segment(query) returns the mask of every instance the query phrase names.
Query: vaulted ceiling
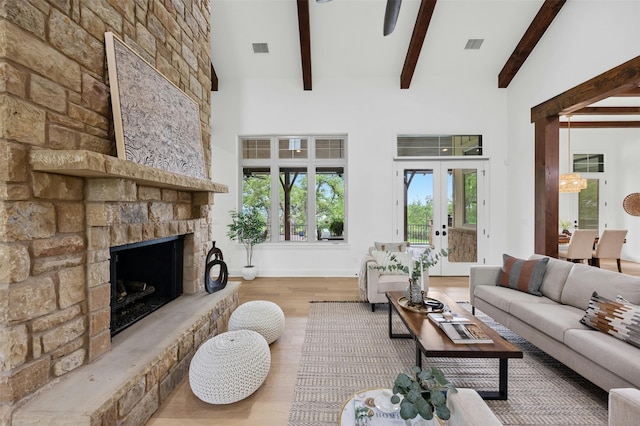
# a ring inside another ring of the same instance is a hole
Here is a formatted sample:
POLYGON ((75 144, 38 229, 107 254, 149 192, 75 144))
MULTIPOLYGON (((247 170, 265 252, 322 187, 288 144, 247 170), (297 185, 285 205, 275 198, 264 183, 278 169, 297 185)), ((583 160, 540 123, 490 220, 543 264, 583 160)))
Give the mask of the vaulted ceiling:
MULTIPOLYGON (((299 78, 301 90, 312 90, 319 82, 348 77, 362 79, 398 79, 398 90, 404 90, 440 74, 458 74, 461 78, 492 79, 498 88, 507 88, 538 43, 542 41, 548 27, 557 23, 557 17, 568 10, 563 0, 402 0, 395 30, 389 36, 382 36, 386 0, 334 0, 321 3, 314 0, 212 0, 212 90, 216 90, 228 80, 299 78), (254 53, 253 43, 267 43, 269 53, 254 53), (478 50, 464 49, 470 40, 483 40, 478 50)), ((640 89, 636 88, 618 97, 612 97, 573 113, 571 127, 640 127, 640 89)))

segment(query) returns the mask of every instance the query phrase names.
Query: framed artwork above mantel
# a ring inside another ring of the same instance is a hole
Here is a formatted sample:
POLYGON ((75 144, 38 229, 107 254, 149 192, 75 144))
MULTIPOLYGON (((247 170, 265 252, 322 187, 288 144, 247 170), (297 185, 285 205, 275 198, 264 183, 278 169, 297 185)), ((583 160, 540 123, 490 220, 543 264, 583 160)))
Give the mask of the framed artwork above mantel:
POLYGON ((206 179, 202 142, 199 108, 195 101, 188 96, 111 32, 105 32, 105 39, 116 144, 118 158, 195 178, 206 179))

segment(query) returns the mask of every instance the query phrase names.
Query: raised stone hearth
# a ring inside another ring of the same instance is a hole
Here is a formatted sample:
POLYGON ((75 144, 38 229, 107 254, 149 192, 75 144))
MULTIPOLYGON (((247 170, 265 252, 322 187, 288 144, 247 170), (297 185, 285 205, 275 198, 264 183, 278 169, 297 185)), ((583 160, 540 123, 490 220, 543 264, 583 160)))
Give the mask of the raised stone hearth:
POLYGON ((110 351, 98 360, 73 372, 15 413, 12 425, 61 424, 80 426, 127 424, 132 425, 144 424, 156 410, 161 402, 188 372, 190 360, 201 343, 220 332, 226 331, 230 314, 238 305, 238 283, 229 282, 224 289, 211 295, 204 293, 184 296, 148 316, 113 338, 110 351))

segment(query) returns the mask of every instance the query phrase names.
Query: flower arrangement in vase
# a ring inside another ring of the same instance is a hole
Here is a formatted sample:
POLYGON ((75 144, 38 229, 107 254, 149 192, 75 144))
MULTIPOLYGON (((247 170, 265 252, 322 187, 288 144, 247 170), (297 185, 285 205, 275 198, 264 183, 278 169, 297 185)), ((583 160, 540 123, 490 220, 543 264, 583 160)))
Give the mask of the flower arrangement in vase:
POLYGON ((428 268, 436 265, 442 257, 446 257, 451 251, 451 249, 442 249, 438 251, 433 250, 431 246, 427 245, 421 253, 416 249, 411 249, 412 255, 411 261, 407 264, 402 262, 395 254, 391 254, 389 265, 380 265, 373 268, 390 272, 402 272, 409 275, 409 286, 407 290, 407 298, 411 304, 415 304, 422 303, 424 295, 428 292, 428 268))

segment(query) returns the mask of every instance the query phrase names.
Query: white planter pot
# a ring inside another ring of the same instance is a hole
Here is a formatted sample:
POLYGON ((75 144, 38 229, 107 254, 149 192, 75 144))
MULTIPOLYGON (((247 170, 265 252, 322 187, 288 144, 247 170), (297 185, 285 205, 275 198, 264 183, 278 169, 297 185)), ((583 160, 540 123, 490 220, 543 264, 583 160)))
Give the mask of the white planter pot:
POLYGON ((247 281, 253 280, 255 279, 258 273, 258 268, 254 266, 244 266, 242 269, 242 276, 244 280, 249 280, 247 281))

